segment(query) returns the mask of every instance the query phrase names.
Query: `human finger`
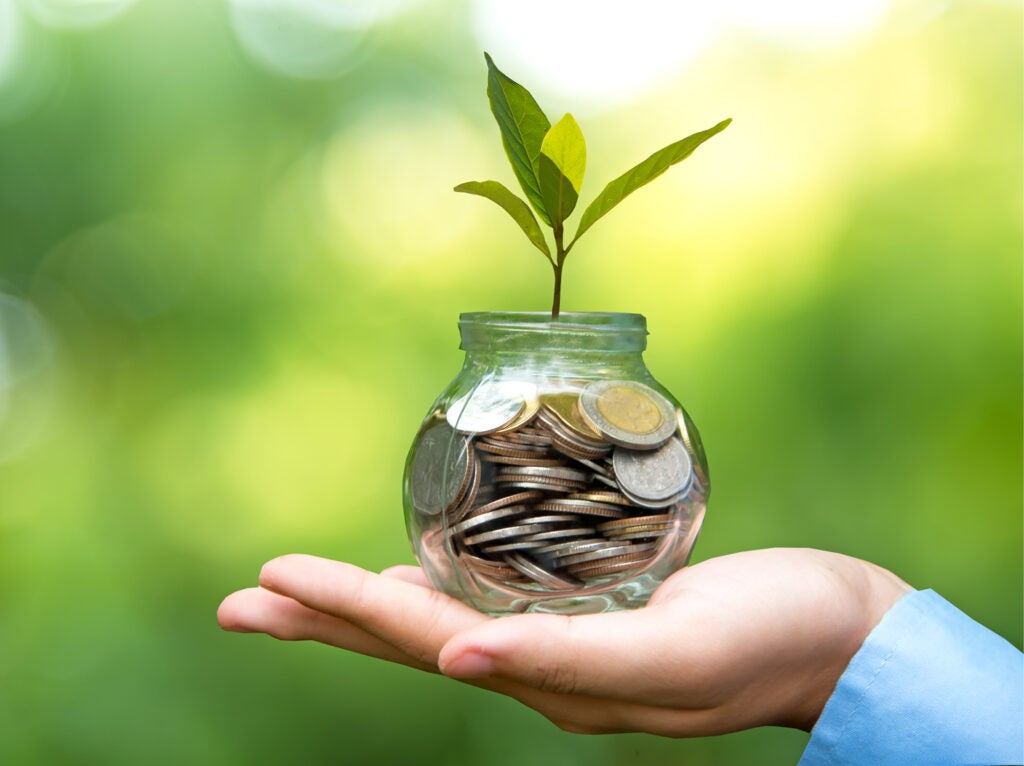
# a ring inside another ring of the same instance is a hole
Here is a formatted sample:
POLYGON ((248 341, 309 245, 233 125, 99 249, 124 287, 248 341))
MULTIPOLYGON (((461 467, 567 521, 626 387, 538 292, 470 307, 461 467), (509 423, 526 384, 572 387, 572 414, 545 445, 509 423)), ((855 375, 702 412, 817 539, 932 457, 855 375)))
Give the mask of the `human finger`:
POLYGON ((596 697, 664 706, 704 707, 718 703, 713 687, 704 682, 710 670, 696 647, 688 644, 692 633, 679 616, 665 609, 648 608, 627 612, 572 616, 541 614, 520 615, 479 624, 453 637, 439 653, 438 663, 442 673, 458 679, 495 677, 512 680, 545 692, 596 697))
POLYGON ((492 619, 440 592, 401 580, 372 573, 350 564, 301 554, 278 557, 264 565, 259 580, 262 587, 294 599, 314 610, 327 613, 350 622, 423 663, 436 665, 438 653, 446 641, 455 634, 492 619))
POLYGON ((380 574, 385 577, 389 577, 400 580, 423 587, 430 588, 434 587, 430 583, 421 567, 408 565, 395 565, 382 570, 380 574))
POLYGON ((436 666, 417 660, 349 622, 340 618, 314 610, 288 597, 260 588, 250 588, 230 594, 221 604, 217 613, 218 621, 223 629, 236 632, 260 632, 281 640, 312 640, 369 656, 436 673, 436 666))

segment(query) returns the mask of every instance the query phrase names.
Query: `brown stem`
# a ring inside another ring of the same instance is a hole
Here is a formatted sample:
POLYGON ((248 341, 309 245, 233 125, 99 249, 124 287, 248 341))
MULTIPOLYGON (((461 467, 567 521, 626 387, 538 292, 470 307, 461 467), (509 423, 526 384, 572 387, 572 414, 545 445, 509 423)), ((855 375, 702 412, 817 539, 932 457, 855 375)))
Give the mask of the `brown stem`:
POLYGON ((552 321, 559 319, 560 307, 560 298, 562 275, 562 266, 560 264, 554 267, 554 276, 555 274, 553 301, 552 306, 552 321))
POLYGON ((563 265, 567 252, 563 245, 563 236, 564 232, 561 222, 554 227, 553 233, 556 246, 556 258, 553 264, 555 278, 552 308, 552 320, 554 321, 558 319, 560 311, 562 274, 563 265))

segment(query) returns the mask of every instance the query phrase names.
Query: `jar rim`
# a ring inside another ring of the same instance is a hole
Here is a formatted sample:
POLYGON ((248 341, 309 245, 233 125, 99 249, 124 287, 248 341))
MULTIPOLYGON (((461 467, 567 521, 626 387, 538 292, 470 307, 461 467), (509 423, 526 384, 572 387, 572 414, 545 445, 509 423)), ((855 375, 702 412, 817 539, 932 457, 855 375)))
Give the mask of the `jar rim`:
POLYGON ((575 334, 584 333, 602 334, 606 333, 647 335, 646 320, 643 315, 636 313, 604 312, 561 312, 557 320, 552 320, 550 312, 518 312, 489 311, 485 312, 466 312, 459 314, 459 327, 474 326, 481 326, 550 333, 567 332, 575 334))

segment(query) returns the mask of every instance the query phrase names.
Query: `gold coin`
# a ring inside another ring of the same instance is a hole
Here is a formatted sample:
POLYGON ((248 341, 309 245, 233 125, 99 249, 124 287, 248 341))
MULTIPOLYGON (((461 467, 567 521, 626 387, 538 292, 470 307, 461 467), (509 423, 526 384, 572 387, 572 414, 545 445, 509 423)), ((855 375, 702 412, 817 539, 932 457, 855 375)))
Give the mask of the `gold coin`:
POLYGON ((659 408, 652 399, 636 389, 619 386, 612 386, 604 391, 596 400, 596 406, 600 414, 615 427, 639 435, 652 433, 662 426, 664 418, 659 408))
POLYGON ((543 393, 540 398, 542 405, 555 415, 560 423, 581 437, 591 440, 599 440, 601 436, 581 415, 578 408, 579 396, 578 392, 560 392, 556 393, 543 393))

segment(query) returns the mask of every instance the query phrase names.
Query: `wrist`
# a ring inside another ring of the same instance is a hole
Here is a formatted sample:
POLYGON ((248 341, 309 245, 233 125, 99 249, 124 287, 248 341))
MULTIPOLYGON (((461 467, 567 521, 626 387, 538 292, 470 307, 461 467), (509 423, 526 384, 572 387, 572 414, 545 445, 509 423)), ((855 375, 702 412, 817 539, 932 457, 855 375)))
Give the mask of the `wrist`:
POLYGON ((868 636, 897 601, 914 589, 891 572, 870 562, 837 554, 826 554, 832 559, 825 564, 835 584, 835 593, 840 605, 839 613, 843 618, 833 620, 827 639, 823 643, 816 672, 808 678, 803 699, 794 717, 794 726, 808 731, 812 729, 850 662, 863 645, 868 636))

